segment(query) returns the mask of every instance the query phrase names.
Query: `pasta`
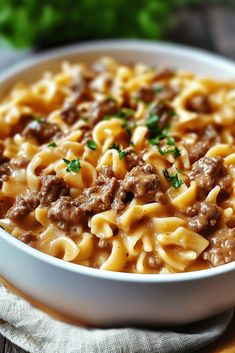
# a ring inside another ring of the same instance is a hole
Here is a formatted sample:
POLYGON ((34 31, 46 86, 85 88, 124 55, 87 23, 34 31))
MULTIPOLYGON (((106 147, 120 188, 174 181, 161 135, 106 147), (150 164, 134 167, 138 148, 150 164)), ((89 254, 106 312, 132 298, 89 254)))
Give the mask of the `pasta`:
POLYGON ((74 263, 103 270, 139 273, 172 273, 204 269, 235 261, 235 82, 219 82, 212 79, 199 77, 190 73, 168 69, 153 68, 140 63, 124 65, 111 58, 101 58, 89 66, 85 63, 71 64, 67 62, 62 64, 61 72, 55 74, 48 72, 32 85, 21 83, 14 87, 0 103, 0 226, 17 238, 31 246, 52 256, 74 263))

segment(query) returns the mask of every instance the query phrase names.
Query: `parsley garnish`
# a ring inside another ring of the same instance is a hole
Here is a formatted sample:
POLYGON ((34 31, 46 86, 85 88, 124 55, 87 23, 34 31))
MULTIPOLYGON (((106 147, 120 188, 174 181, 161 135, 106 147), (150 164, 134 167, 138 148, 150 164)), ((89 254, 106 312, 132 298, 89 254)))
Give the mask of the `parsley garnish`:
POLYGON ((83 117, 82 120, 87 123, 89 122, 89 121, 88 117, 83 117))
POLYGON ((71 171, 76 173, 80 170, 81 166, 80 164, 80 160, 81 159, 77 158, 70 161, 67 159, 63 159, 64 163, 67 165, 66 172, 71 172, 71 171))
POLYGON ((119 118, 126 118, 132 116, 134 112, 132 109, 128 108, 124 108, 120 110, 117 115, 119 118))
POLYGON ((178 178, 178 173, 171 175, 169 173, 167 169, 164 169, 163 172, 163 174, 167 181, 171 182, 172 186, 177 189, 178 188, 181 186, 182 186, 183 182, 182 180, 178 178))
POLYGON ((136 123, 133 123, 133 122, 130 124, 127 119, 129 116, 133 114, 133 110, 132 109, 128 109, 124 108, 125 109, 120 110, 118 114, 117 112, 117 115, 111 116, 106 116, 102 119, 105 120, 109 120, 113 118, 117 118, 122 120, 123 121, 123 125, 122 126, 130 136, 132 131, 132 130, 135 126, 136 128, 136 123))
POLYGON ((116 102, 116 100, 113 96, 109 96, 105 99, 107 99, 107 101, 114 102, 116 102))
POLYGON ((153 87, 153 89, 155 93, 160 93, 164 91, 164 87, 162 86, 157 86, 153 87))
POLYGON ((176 115, 176 113, 173 109, 170 113, 169 111, 169 115, 172 117, 176 115))
POLYGON ((158 147, 158 150, 161 155, 171 154, 172 153, 175 158, 179 157, 181 154, 181 153, 178 147, 177 146, 173 149, 163 149, 160 147, 158 147))
POLYGON ((165 137, 167 141, 167 145, 171 146, 175 145, 175 141, 173 137, 171 136, 165 136, 165 137))
POLYGON ((146 120, 146 125, 151 135, 151 136, 158 135, 161 133, 160 128, 158 124, 160 119, 159 120, 159 116, 156 113, 150 112, 146 120))
POLYGON ((35 116, 34 119, 36 121, 39 123, 42 123, 42 118, 39 116, 35 116))
POLYGON ((96 150, 97 146, 96 142, 93 140, 89 140, 87 143, 88 148, 92 150, 96 150))
POLYGON ((51 143, 46 146, 53 148, 57 147, 57 144, 54 142, 51 143))
POLYGON ((123 150, 121 150, 120 146, 114 143, 114 144, 111 145, 110 149, 114 149, 117 150, 118 154, 119 154, 119 158, 122 159, 127 155, 127 152, 123 150))

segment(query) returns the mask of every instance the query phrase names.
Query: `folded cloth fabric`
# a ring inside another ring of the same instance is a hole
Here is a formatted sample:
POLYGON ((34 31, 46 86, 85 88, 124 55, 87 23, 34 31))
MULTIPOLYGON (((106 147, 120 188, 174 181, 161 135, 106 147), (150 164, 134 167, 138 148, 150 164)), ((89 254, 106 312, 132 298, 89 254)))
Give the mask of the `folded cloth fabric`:
POLYGON ((198 323, 172 329, 165 329, 153 328, 149 329, 134 328, 90 329, 73 326, 54 319, 30 305, 29 303, 13 294, 3 286, 0 286, 0 333, 17 345, 31 353, 129 353, 185 353, 193 352, 205 346, 223 334, 229 324, 233 314, 232 310, 228 311, 213 318, 198 323))

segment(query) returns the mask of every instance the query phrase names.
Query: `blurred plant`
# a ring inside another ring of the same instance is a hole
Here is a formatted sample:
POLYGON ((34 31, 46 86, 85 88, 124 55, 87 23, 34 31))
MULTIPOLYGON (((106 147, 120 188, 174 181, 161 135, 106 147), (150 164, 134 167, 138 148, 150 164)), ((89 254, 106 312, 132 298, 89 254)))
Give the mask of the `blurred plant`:
POLYGON ((121 37, 162 38, 175 22, 174 13, 177 8, 187 5, 203 2, 203 0, 49 0, 0 0, 0 46, 31 47, 29 46, 45 47, 74 42, 78 40, 121 37))

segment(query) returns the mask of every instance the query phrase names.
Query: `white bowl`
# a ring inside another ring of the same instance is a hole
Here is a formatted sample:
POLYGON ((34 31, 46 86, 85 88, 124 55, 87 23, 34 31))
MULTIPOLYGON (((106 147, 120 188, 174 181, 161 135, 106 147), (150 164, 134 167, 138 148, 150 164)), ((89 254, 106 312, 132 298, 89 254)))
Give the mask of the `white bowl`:
MULTIPOLYGON (((214 315, 235 305, 235 262, 215 268, 193 272, 163 275, 147 275, 109 272, 80 266, 51 257, 32 248, 16 239, 3 230, 0 230, 0 274, 14 286, 34 299, 50 308, 67 316, 95 325, 112 325, 117 324, 124 325, 132 323, 143 324, 181 324, 191 322, 214 315)), ((112 56, 123 62, 131 62, 142 61, 148 64, 174 67, 188 70, 220 79, 235 79, 235 65, 227 60, 205 52, 176 45, 137 41, 109 41, 78 45, 57 50, 36 57, 32 60, 27 60, 0 75, 0 98, 4 95, 14 83, 21 81, 32 81, 37 79, 43 71, 48 70, 55 71, 59 69, 60 62, 65 59, 72 61, 91 61, 100 56, 105 55, 112 56)))

